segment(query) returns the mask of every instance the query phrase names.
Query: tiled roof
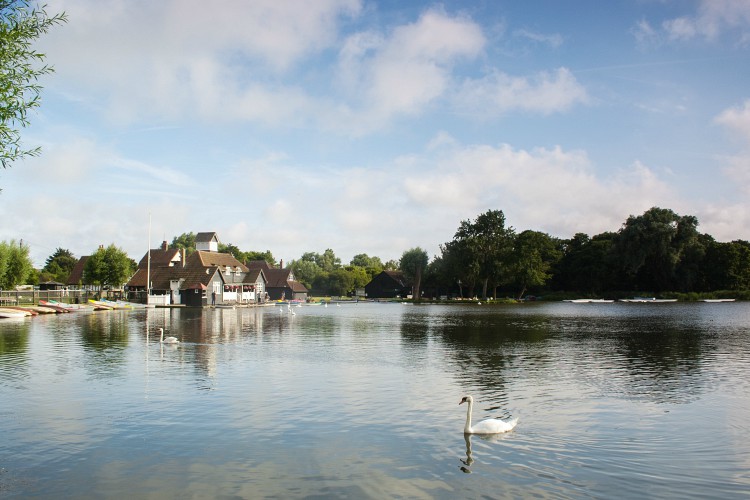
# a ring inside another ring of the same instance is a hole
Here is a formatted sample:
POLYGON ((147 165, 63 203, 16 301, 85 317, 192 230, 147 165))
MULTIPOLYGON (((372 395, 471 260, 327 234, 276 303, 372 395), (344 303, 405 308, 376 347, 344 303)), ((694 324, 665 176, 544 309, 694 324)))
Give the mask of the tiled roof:
MULTIPOLYGON (((256 283, 259 276, 266 280, 265 273, 260 269, 250 270, 230 254, 204 251, 195 251, 188 258, 184 267, 180 264, 173 266, 152 267, 150 272, 152 288, 156 290, 169 290, 173 280, 180 280, 182 289, 192 289, 204 287, 212 280, 216 272, 219 272, 224 283, 256 283), (228 267, 233 273, 225 273, 228 267), (235 272, 239 267, 240 273, 235 272)), ((146 287, 148 269, 142 268, 137 270, 127 285, 133 287, 146 287)))
POLYGON ((290 268, 279 269, 277 268, 273 268, 264 260, 250 261, 247 265, 250 270, 262 269, 267 280, 267 287, 272 288, 289 288, 295 292, 308 292, 307 288, 299 282, 290 280, 291 270, 290 268))
POLYGON ((71 272, 67 281, 67 285, 77 285, 83 282, 83 273, 85 266, 87 259, 88 261, 89 256, 82 256, 74 266, 71 272))
POLYGON ((192 266, 208 267, 212 266, 217 267, 230 267, 235 268, 239 267, 242 272, 246 272, 250 269, 230 254, 226 253, 203 251, 194 251, 188 258, 185 267, 194 267, 192 266))
POLYGON ((287 286, 288 277, 291 271, 290 269, 278 269, 272 268, 265 271, 268 281, 268 286, 273 287, 283 287, 287 286))
POLYGON ((247 263, 247 267, 250 269, 261 269, 264 271, 271 269, 268 263, 264 260, 254 260, 256 261, 251 261, 247 263))
MULTIPOLYGON (((151 249, 150 253, 151 255, 151 264, 152 268, 157 267, 169 266, 171 262, 181 262, 180 249, 165 249, 159 248, 157 249, 151 249)), ((139 268, 146 268, 148 265, 148 251, 140 261, 138 265, 139 268)))

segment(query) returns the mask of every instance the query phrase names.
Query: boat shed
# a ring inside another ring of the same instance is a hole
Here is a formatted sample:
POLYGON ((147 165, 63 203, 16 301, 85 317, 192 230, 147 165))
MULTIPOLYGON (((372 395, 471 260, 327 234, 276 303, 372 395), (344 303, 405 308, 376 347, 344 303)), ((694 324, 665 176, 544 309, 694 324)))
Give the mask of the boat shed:
POLYGON ((406 297, 412 293, 412 284, 401 271, 384 270, 373 278, 365 287, 365 291, 366 297, 371 299, 376 298, 387 298, 406 297))

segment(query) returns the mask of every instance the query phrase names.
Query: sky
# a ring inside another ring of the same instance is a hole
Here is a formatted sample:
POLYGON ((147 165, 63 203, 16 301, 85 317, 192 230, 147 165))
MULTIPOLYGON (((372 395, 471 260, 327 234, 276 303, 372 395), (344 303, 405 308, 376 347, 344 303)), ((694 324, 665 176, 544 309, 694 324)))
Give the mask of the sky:
POLYGON ((330 248, 346 264, 358 253, 396 261, 408 249, 421 246, 432 258, 461 224, 489 210, 503 210, 508 225, 519 231, 532 229, 562 238, 618 230, 628 217, 656 206, 699 218, 699 230, 721 241, 750 238, 750 0, 467 1, 227 0, 215 3, 193 0, 50 0, 47 12, 67 12, 68 23, 54 28, 36 44, 56 71, 42 79, 42 103, 21 135, 24 147, 42 147, 42 154, 0 171, 0 241, 23 240, 38 268, 59 247, 81 257, 113 243, 138 261, 149 249, 184 233, 210 231, 244 251, 267 251, 285 262, 330 248))

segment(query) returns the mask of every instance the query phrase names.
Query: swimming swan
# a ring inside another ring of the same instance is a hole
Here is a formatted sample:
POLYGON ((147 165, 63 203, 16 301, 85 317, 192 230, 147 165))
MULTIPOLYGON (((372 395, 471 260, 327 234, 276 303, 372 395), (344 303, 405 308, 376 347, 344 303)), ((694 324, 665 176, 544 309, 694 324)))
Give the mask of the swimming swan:
POLYGON ((172 336, 164 337, 164 330, 163 328, 159 328, 160 334, 160 343, 166 343, 173 344, 180 343, 180 342, 177 338, 172 336))
POLYGON ((507 421, 492 418, 483 420, 472 427, 471 420, 473 405, 473 400, 472 396, 464 396, 458 405, 468 402, 467 415, 464 430, 464 434, 496 434, 506 432, 512 430, 516 425, 518 421, 518 418, 513 418, 507 421))

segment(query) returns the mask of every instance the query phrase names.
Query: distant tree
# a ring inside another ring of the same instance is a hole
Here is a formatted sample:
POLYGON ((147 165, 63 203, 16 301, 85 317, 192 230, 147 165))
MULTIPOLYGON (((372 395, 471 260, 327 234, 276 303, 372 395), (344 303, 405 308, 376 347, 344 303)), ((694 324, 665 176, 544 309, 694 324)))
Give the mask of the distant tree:
POLYGON ((563 242, 561 259, 553 267, 553 287, 558 290, 566 290, 597 294, 605 290, 611 290, 616 288, 623 282, 618 277, 619 264, 613 254, 614 243, 617 237, 616 233, 608 232, 591 237, 583 233, 578 233, 572 238, 563 242))
POLYGON ((313 288, 315 282, 318 277, 323 271, 310 256, 306 253, 301 259, 290 262, 290 266, 294 274, 295 279, 304 285, 309 289, 313 288), (305 255, 308 255, 308 258, 305 258, 305 255))
POLYGON ((66 22, 65 13, 49 16, 43 8, 35 7, 36 3, 28 0, 0 0, 0 163, 4 169, 18 159, 39 154, 39 148, 24 150, 20 144, 20 133, 18 129, 29 125, 28 115, 29 111, 39 107, 42 87, 38 82, 40 77, 53 71, 52 67, 44 64, 45 55, 33 49, 34 42, 54 25, 66 22))
POLYGON ((465 290, 472 294, 474 287, 479 275, 479 267, 477 262, 471 259, 471 253, 466 250, 467 242, 463 240, 457 240, 455 239, 440 246, 441 253, 440 260, 440 271, 441 281, 449 287, 457 284, 459 291, 459 296, 463 299, 465 290))
POLYGON ((29 256, 29 247, 13 240, 9 242, 4 241, 0 242, 0 289, 13 289, 17 286, 28 282, 29 277, 34 271, 33 265, 29 256))
POLYGON ((556 241, 546 233, 535 231, 527 230, 518 234, 515 238, 512 253, 510 269, 512 280, 521 289, 517 299, 521 299, 530 287, 544 286, 551 276, 549 271, 552 266, 562 256, 556 241))
POLYGON ((513 239, 515 233, 512 227, 506 227, 504 213, 500 210, 491 210, 479 215, 474 221, 468 220, 462 221, 454 237, 454 251, 462 255, 461 260, 466 267, 465 272, 470 276, 476 276, 482 281, 482 297, 486 300, 488 286, 491 281, 496 285, 506 280, 506 276, 510 262, 513 239))
POLYGON ((383 264, 383 270, 389 270, 394 271, 399 269, 399 262, 393 259, 390 260, 383 264))
POLYGON ((742 240, 736 240, 731 242, 717 242, 713 241, 708 244, 701 267, 705 289, 709 291, 728 290, 750 290, 750 242, 742 240))
POLYGON ((328 272, 341 268, 341 262, 340 258, 336 257, 334 251, 331 249, 326 249, 323 254, 317 254, 315 260, 316 263, 323 271, 328 272))
POLYGON ((680 216, 671 210, 653 207, 640 216, 630 216, 618 234, 615 250, 626 274, 631 278, 633 287, 641 289, 659 291, 676 289, 675 273, 686 250, 692 245, 699 244, 697 228, 698 220, 693 216, 680 216))
POLYGON ((413 296, 414 300, 421 300, 421 282, 422 276, 427 268, 429 259, 426 251, 419 247, 415 247, 404 252, 399 263, 399 267, 406 277, 410 279, 413 283, 413 296))
POLYGON ((369 270, 359 266, 348 266, 343 269, 351 276, 352 282, 352 289, 349 291, 355 291, 362 288, 370 282, 373 276, 367 271, 369 270))
POLYGON ((276 262, 270 250, 266 250, 265 252, 251 251, 244 252, 244 257, 243 262, 259 261, 263 261, 267 262, 271 266, 275 266, 276 262))
POLYGON ((329 294, 337 296, 346 296, 355 289, 355 280, 353 274, 347 271, 346 269, 339 268, 325 274, 327 279, 326 287, 329 294))
POLYGON ((379 257, 370 257, 366 254, 358 254, 353 257, 350 263, 351 266, 356 266, 365 269, 371 280, 376 275, 383 271, 384 265, 379 257))
POLYGON ((383 269, 383 264, 380 258, 376 256, 371 257, 364 253, 362 254, 358 254, 353 257, 349 265, 358 266, 364 268, 378 268, 383 269))
POLYGON ((50 279, 62 283, 66 283, 69 276, 78 259, 67 249, 57 248, 53 254, 48 257, 42 270, 45 273, 49 274, 50 279))
POLYGON ((101 247, 87 259, 83 273, 83 279, 85 284, 104 286, 109 286, 114 288, 118 288, 125 283, 134 272, 136 267, 134 261, 128 257, 124 251, 112 244, 106 248, 101 247))
POLYGON ((170 248, 175 249, 181 249, 185 250, 187 256, 196 250, 196 235, 192 232, 189 233, 184 233, 179 236, 173 238, 170 248))

